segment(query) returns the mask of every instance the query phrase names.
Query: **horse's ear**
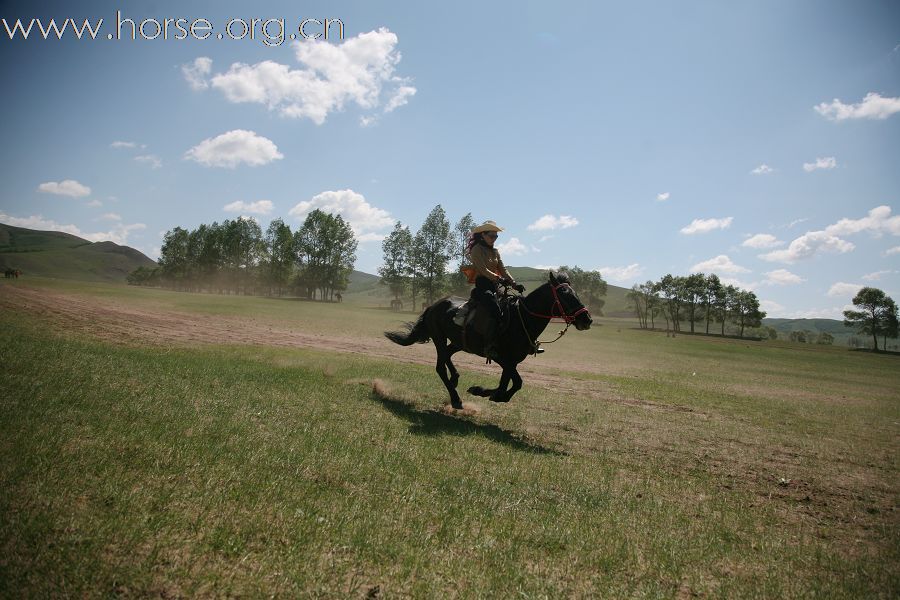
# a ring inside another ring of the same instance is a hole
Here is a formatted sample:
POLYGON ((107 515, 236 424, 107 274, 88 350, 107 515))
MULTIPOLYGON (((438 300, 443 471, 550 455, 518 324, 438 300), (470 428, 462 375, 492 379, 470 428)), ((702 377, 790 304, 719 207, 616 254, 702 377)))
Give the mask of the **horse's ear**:
POLYGON ((557 278, 556 274, 553 270, 549 270, 549 279, 552 284, 555 285, 557 284, 557 278))

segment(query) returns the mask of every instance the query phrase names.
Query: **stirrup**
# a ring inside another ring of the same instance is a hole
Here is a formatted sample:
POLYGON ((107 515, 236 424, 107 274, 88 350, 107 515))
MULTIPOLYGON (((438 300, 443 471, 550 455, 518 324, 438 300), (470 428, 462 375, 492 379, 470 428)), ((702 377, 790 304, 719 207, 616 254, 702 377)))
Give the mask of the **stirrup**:
POLYGON ((539 345, 536 345, 534 351, 534 353, 535 355, 544 353, 545 351, 546 350, 539 345))

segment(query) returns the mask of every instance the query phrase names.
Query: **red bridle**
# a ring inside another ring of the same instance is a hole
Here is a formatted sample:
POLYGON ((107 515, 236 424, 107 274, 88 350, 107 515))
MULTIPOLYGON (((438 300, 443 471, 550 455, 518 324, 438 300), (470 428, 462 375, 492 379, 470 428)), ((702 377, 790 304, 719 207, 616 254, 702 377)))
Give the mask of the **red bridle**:
POLYGON ((567 283, 559 283, 561 284, 551 285, 551 289, 554 299, 554 303, 551 308, 550 315, 545 315, 532 312, 524 302, 521 303, 529 314, 533 316, 550 320, 555 319, 562 319, 568 325, 572 324, 579 315, 583 313, 588 313, 588 309, 583 306, 574 313, 570 315, 566 312, 564 307, 559 297, 557 290, 562 287, 572 287, 567 283), (558 308, 559 314, 555 314, 558 308))

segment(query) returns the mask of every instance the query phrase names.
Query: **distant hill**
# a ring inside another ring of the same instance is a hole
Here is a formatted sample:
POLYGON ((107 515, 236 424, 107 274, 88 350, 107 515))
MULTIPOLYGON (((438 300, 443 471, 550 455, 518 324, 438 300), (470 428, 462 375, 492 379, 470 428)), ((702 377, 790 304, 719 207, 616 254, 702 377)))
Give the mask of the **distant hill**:
POLYGON ((136 249, 106 241, 93 243, 71 234, 53 231, 40 231, 0 224, 0 268, 20 269, 25 277, 32 275, 69 279, 97 281, 124 282, 127 275, 140 266, 156 267, 155 262, 136 249))
POLYGON ((823 332, 831 333, 835 337, 834 345, 846 345, 850 337, 854 335, 864 338, 866 336, 859 336, 853 329, 845 327, 841 320, 819 318, 809 319, 766 318, 762 320, 763 326, 773 327, 778 332, 780 337, 786 338, 793 331, 807 331, 817 335, 823 332))
MULTIPOLYGON (((358 302, 370 304, 389 305, 391 298, 388 288, 380 283, 380 276, 357 271, 353 271, 351 275, 348 290, 345 295, 348 300, 358 302)), ((609 285, 603 315, 617 317, 627 317, 634 316, 633 310, 629 308, 627 294, 629 290, 617 286, 609 285)), ((528 267, 508 267, 510 274, 530 291, 541 285, 547 281, 547 271, 528 267)))

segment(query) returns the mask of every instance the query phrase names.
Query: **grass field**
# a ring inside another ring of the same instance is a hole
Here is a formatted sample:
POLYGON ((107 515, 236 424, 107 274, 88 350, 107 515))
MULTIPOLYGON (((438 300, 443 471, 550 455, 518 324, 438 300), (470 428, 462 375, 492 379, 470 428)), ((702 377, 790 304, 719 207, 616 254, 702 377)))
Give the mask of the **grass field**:
MULTIPOLYGON (((380 333, 414 316, 360 305, 180 293, 107 284, 22 279, 0 283, 0 360, 4 369, 0 442, 0 593, 1 597, 90 596, 561 597, 897 597, 900 593, 900 453, 900 358, 837 348, 679 336, 634 330, 628 321, 606 320, 588 332, 573 332, 521 367, 526 387, 507 405, 468 402, 465 411, 452 412, 432 365, 433 347, 394 347, 380 333)), ((500 373, 475 357, 458 357, 462 386, 493 385, 500 373)))

